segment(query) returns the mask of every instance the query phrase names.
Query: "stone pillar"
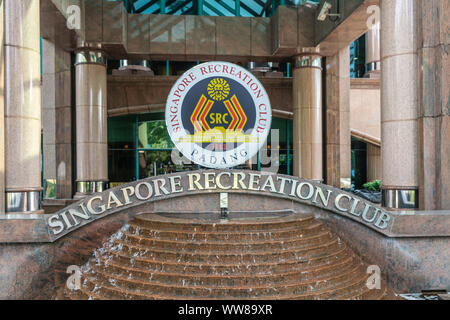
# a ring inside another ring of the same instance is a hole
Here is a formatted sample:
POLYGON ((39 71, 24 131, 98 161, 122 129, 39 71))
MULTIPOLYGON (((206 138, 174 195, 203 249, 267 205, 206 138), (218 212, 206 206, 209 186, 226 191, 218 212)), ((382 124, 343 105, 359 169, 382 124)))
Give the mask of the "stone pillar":
POLYGON ((70 53, 63 50, 50 41, 42 39, 42 57, 43 61, 42 80, 42 103, 43 113, 42 117, 43 139, 44 180, 54 180, 56 184, 55 187, 55 195, 57 199, 69 199, 73 197, 72 188, 72 121, 71 78, 71 60, 70 53))
POLYGON ((366 46, 366 72, 365 77, 372 78, 380 78, 381 65, 380 52, 380 24, 378 21, 366 34, 365 42, 366 46))
POLYGON ((39 0, 3 0, 4 10, 4 26, 5 40, 3 49, 5 53, 5 149, 6 171, 5 177, 6 207, 6 213, 42 213, 40 200, 41 186, 41 95, 40 72, 40 7, 39 0))
MULTIPOLYGON (((4 1, 0 1, 0 124, 4 124, 5 96, 4 78, 5 72, 5 60, 4 26, 4 1)), ((5 134, 4 125, 0 125, 0 214, 5 214, 5 134)))
POLYGON ((418 208, 418 128, 417 124, 418 106, 417 93, 418 89, 417 68, 417 25, 416 20, 417 0, 402 0, 390 1, 382 0, 381 5, 381 57, 382 61, 381 86, 381 136, 382 174, 382 206, 389 208, 418 208))
POLYGON ((294 167, 294 175, 304 178, 319 181, 323 181, 323 169, 322 115, 322 77, 321 56, 316 49, 301 54, 295 58, 295 68, 293 72, 293 110, 294 114, 293 125, 294 167))
POLYGON ((381 180, 381 162, 380 164, 381 156, 380 151, 381 151, 379 146, 369 143, 367 143, 367 181, 381 180))
POLYGON ((55 48, 54 44, 44 39, 42 41, 42 106, 42 119, 43 144, 42 148, 43 152, 43 173, 44 187, 43 198, 46 198, 46 193, 45 184, 53 180, 56 184, 56 157, 55 142, 56 138, 55 103, 56 88, 55 73, 55 48))
POLYGON ((76 129, 77 188, 76 199, 91 193, 103 191, 107 186, 108 178, 107 145, 107 82, 106 67, 104 53, 98 48, 90 48, 89 47, 79 49, 76 54, 76 129))
POLYGON ((326 69, 326 91, 325 95, 326 101, 326 155, 326 183, 339 188, 350 188, 351 184, 351 147, 350 124, 350 58, 349 47, 341 50, 334 56, 325 58, 327 62, 326 69))
POLYGON ((350 56, 349 47, 338 52, 340 61, 339 66, 339 108, 340 118, 339 125, 340 129, 339 133, 340 155, 340 188, 351 188, 351 144, 350 121, 350 56))
POLYGON ((449 13, 450 9, 450 1, 419 1, 418 6, 419 28, 420 32, 419 37, 418 68, 419 72, 419 114, 418 118, 419 136, 419 183, 420 209, 427 210, 450 210, 450 198, 449 194, 450 186, 450 90, 449 79, 450 61, 449 57, 450 47, 450 39, 448 31, 450 27, 449 13))

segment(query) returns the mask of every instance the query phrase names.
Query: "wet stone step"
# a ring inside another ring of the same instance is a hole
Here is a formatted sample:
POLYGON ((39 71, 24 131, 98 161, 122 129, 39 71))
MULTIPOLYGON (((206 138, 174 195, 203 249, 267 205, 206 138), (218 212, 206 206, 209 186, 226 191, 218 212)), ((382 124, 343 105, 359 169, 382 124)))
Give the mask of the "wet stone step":
POLYGON ((206 265, 202 263, 193 263, 185 262, 183 263, 164 261, 151 260, 143 258, 130 258, 119 253, 107 257, 108 261, 124 266, 124 268, 136 268, 144 270, 149 270, 158 272, 187 273, 226 274, 234 273, 251 275, 256 274, 267 274, 300 269, 307 271, 312 268, 318 268, 329 265, 347 258, 352 255, 348 248, 344 247, 337 252, 312 259, 300 261, 296 259, 255 264, 255 263, 245 265, 241 264, 233 264, 213 263, 206 265))
POLYGON ((160 225, 142 224, 135 220, 129 223, 131 229, 137 229, 138 233, 141 230, 151 230, 157 232, 201 233, 212 234, 217 234, 225 233, 229 234, 245 232, 246 233, 271 233, 281 231, 287 229, 294 229, 301 233, 306 232, 310 229, 323 226, 322 222, 315 220, 309 220, 299 225, 290 223, 288 224, 279 224, 270 226, 270 225, 262 229, 258 227, 249 228, 245 228, 245 225, 228 224, 226 230, 218 230, 216 226, 213 229, 213 225, 217 226, 217 224, 211 224, 211 226, 206 225, 204 230, 198 227, 183 225, 185 228, 177 228, 176 225, 170 228, 165 228, 160 225))
POLYGON ((249 298, 272 299, 284 298, 331 299, 352 291, 357 290, 364 284, 367 278, 363 276, 359 276, 353 273, 348 275, 343 275, 343 280, 334 284, 312 283, 314 284, 285 283, 281 286, 247 287, 200 287, 174 286, 159 284, 145 287, 138 284, 130 285, 130 283, 104 277, 100 274, 96 274, 95 277, 88 275, 83 283, 95 293, 103 295, 108 298, 114 298, 125 299, 130 298, 137 299, 142 298, 151 299, 157 296, 169 297, 172 299, 180 299, 194 296, 201 299, 215 298, 213 299, 236 298, 246 299, 249 298))
POLYGON ((285 218, 272 218, 248 220, 218 220, 208 221, 192 219, 180 219, 178 218, 172 219, 154 214, 150 214, 146 215, 141 215, 136 217, 136 223, 140 226, 153 229, 162 230, 175 230, 180 231, 187 230, 197 232, 203 232, 207 231, 214 232, 228 232, 232 231, 236 232, 243 231, 267 231, 289 227, 295 227, 299 229, 309 226, 310 224, 314 222, 314 217, 311 215, 305 217, 304 215, 292 215, 285 218))
POLYGON ((304 237, 294 237, 282 239, 256 240, 250 242, 236 241, 230 242, 232 241, 190 241, 159 239, 150 238, 139 236, 126 232, 121 239, 117 239, 117 243, 136 245, 142 246, 147 248, 166 249, 176 250, 181 252, 186 251, 228 251, 239 250, 258 251, 265 250, 269 251, 274 250, 281 250, 323 243, 332 239, 332 234, 328 231, 324 230, 304 237))
POLYGON ((281 273, 264 274, 260 275, 255 274, 251 277, 247 274, 242 275, 230 274, 195 274, 181 273, 177 274, 173 273, 155 272, 141 271, 128 268, 128 269, 110 263, 106 265, 91 265, 92 270, 103 275, 107 275, 111 278, 131 279, 141 282, 151 282, 153 281, 175 285, 202 286, 208 285, 213 286, 232 286, 237 285, 241 286, 270 284, 275 285, 288 281, 309 282, 323 281, 331 283, 335 277, 351 269, 360 264, 360 261, 354 261, 350 258, 341 262, 330 265, 317 269, 313 269, 309 271, 297 270, 281 273))
POLYGON ((292 214, 275 217, 260 217, 232 219, 224 223, 219 220, 197 219, 185 219, 180 215, 176 217, 158 214, 144 214, 137 217, 99 249, 94 252, 94 256, 82 269, 82 287, 76 293, 66 289, 66 295, 73 299, 383 299, 392 291, 385 286, 379 290, 369 290, 367 286, 366 264, 341 240, 312 215, 292 214))
POLYGON ((225 241, 234 242, 248 242, 266 240, 278 240, 294 238, 300 238, 326 230, 319 224, 317 224, 300 232, 297 228, 293 227, 263 232, 251 231, 253 232, 200 232, 186 231, 182 232, 178 231, 163 231, 143 228, 130 225, 129 231, 128 233, 135 235, 154 239, 182 241, 213 242, 221 242, 225 241))
POLYGON ((270 251, 270 244, 277 246, 281 244, 298 243, 300 248, 308 244, 313 247, 328 243, 332 240, 337 239, 337 241, 342 242, 339 238, 328 231, 324 231, 313 235, 305 237, 270 240, 253 241, 244 243, 231 242, 211 243, 207 241, 192 241, 156 239, 150 238, 136 237, 135 235, 123 234, 121 236, 111 240, 112 245, 117 248, 125 246, 127 247, 145 249, 153 249, 157 251, 165 249, 168 251, 174 251, 178 252, 190 246, 204 251, 208 251, 208 248, 213 248, 214 251, 220 251, 220 248, 224 246, 229 246, 226 251, 232 250, 232 246, 239 253, 250 248, 254 248, 259 245, 263 245, 264 250, 259 251, 270 251))
POLYGON ((238 252, 240 251, 216 252, 206 252, 202 251, 192 252, 179 252, 172 250, 161 250, 144 248, 125 244, 120 244, 120 248, 121 252, 127 255, 131 258, 136 258, 138 257, 166 261, 208 263, 241 263, 245 264, 262 262, 281 261, 288 259, 306 260, 312 258, 332 253, 339 249, 343 244, 339 242, 339 239, 335 238, 327 242, 316 246, 311 246, 304 248, 295 248, 286 250, 270 251, 238 252))
POLYGON ((364 285, 362 286, 358 286, 352 290, 349 290, 343 294, 340 295, 338 294, 333 297, 334 300, 379 300, 383 298, 387 293, 387 289, 385 285, 379 289, 370 289, 366 286, 364 285))
POLYGON ((316 283, 333 284, 341 276, 348 271, 354 271, 358 264, 350 263, 341 269, 343 272, 338 272, 333 269, 316 274, 303 273, 302 271, 291 272, 287 273, 268 276, 239 277, 222 275, 211 276, 183 275, 179 275, 155 273, 145 274, 141 272, 122 272, 114 268, 93 267, 92 270, 110 279, 114 279, 133 282, 137 281, 143 285, 153 283, 168 284, 178 286, 213 286, 217 287, 248 286, 267 286, 280 285, 286 282, 292 282, 305 283, 303 282, 316 283))

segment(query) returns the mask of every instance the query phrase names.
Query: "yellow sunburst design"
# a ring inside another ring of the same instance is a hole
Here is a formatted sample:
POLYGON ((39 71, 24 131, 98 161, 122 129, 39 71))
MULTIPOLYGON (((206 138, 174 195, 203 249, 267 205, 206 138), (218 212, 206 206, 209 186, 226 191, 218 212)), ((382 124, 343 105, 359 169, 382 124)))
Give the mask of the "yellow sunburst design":
POLYGON ((211 80, 207 87, 207 91, 209 95, 213 100, 220 101, 224 100, 229 94, 230 90, 230 87, 228 83, 222 78, 213 78, 215 79, 211 80))

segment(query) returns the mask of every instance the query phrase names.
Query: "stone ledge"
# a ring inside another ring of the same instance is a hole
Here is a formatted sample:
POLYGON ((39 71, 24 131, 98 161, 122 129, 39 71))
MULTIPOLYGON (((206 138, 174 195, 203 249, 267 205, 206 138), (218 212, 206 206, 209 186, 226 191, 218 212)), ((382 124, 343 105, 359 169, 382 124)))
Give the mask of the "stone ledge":
POLYGON ((376 146, 381 147, 381 139, 378 139, 378 138, 362 132, 355 129, 350 129, 350 132, 351 136, 352 136, 359 139, 376 146))
POLYGON ((0 215, 0 243, 28 243, 51 242, 46 218, 47 214, 37 215, 27 215, 9 214, 7 215, 0 215))
POLYGON ((365 89, 380 90, 381 85, 381 81, 380 79, 362 78, 351 78, 350 81, 350 89, 365 89))

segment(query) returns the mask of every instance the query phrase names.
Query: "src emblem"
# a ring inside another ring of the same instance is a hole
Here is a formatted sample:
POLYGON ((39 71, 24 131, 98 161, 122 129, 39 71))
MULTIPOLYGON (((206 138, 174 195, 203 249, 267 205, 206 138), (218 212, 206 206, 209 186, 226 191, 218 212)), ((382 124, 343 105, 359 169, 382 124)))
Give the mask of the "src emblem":
MULTIPOLYGON (((235 94, 229 99, 222 102, 226 108, 226 113, 213 112, 214 101, 208 99, 202 94, 191 116, 191 121, 196 132, 206 132, 214 128, 214 125, 220 125, 224 124, 225 130, 238 131, 242 131, 247 121, 247 117, 238 99, 235 94)), ((223 78, 214 78, 208 85, 208 94, 212 99, 220 101, 224 100, 228 95, 230 91, 228 83, 223 78)))
POLYGON ((169 134, 176 147, 188 158, 200 165, 212 168, 222 168, 233 167, 243 163, 255 155, 267 137, 271 122, 271 109, 267 94, 259 81, 248 71, 236 65, 224 62, 211 62, 196 66, 185 73, 173 86, 168 98, 166 108, 166 122, 169 134))

